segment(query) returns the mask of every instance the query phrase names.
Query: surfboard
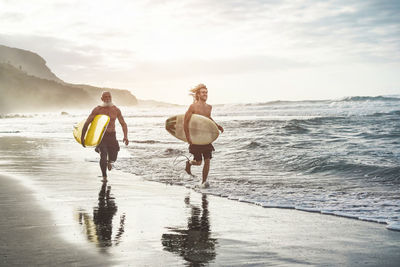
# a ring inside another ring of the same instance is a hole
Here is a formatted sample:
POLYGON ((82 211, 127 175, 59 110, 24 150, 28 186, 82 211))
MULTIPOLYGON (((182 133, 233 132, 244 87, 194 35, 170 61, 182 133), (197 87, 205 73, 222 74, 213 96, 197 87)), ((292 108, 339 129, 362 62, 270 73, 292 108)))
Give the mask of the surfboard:
MULTIPOLYGON (((97 146, 101 141, 104 135, 106 129, 110 120, 110 117, 106 115, 96 115, 93 120, 88 127, 88 129, 85 136, 85 146, 90 147, 97 146)), ((82 130, 83 127, 86 121, 86 119, 74 126, 73 133, 75 139, 78 143, 82 144, 81 138, 82 130)))
MULTIPOLYGON (((189 122, 189 131, 193 144, 203 145, 211 143, 217 139, 219 135, 219 131, 218 128, 214 122, 208 118, 204 116, 196 114, 193 114, 189 122)), ((184 126, 184 114, 179 115, 173 116, 167 119, 165 125, 166 130, 172 135, 177 138, 187 143, 186 137, 183 126, 184 126)))

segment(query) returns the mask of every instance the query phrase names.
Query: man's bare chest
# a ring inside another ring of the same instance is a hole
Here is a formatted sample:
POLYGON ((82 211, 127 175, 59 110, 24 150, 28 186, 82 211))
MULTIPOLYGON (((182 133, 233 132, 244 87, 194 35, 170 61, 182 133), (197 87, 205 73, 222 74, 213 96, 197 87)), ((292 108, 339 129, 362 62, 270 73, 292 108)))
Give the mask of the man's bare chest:
POLYGON ((211 115, 211 108, 207 107, 203 107, 199 106, 201 107, 194 107, 194 112, 192 113, 202 115, 208 117, 212 116, 211 115))
POLYGON ((115 109, 111 108, 107 108, 101 107, 98 111, 99 115, 100 114, 108 115, 109 116, 111 120, 115 120, 117 117, 118 112, 115 109))

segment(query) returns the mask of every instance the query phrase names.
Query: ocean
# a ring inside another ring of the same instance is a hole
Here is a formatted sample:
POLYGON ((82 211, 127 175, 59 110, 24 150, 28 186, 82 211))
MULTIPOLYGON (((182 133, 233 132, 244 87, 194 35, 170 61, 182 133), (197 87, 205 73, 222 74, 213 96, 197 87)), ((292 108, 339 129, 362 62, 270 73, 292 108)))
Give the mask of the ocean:
MULTIPOLYGON (((267 208, 288 208, 386 224, 388 229, 400 230, 400 96, 380 96, 376 97, 352 97, 334 100, 314 101, 278 101, 261 103, 214 105, 212 116, 226 130, 214 143, 215 151, 213 155, 209 177, 211 187, 205 192, 237 201, 247 202, 267 208)), ((150 106, 120 107, 128 125, 130 144, 126 148, 122 143, 122 131, 117 121, 117 136, 120 142, 121 150, 115 168, 141 177, 145 180, 194 188, 200 182, 202 167, 192 166, 193 178, 184 172, 185 161, 190 155, 186 144, 170 135, 164 128, 165 121, 168 117, 186 112, 187 106, 160 107, 150 106)), ((28 113, 0 115, 0 136, 19 136, 31 138, 49 138, 70 146, 71 151, 60 151, 59 154, 86 153, 87 164, 98 164, 98 154, 88 148, 84 149, 73 139, 72 132, 73 125, 86 118, 93 107, 84 110, 65 110, 66 114, 56 113, 28 113)))

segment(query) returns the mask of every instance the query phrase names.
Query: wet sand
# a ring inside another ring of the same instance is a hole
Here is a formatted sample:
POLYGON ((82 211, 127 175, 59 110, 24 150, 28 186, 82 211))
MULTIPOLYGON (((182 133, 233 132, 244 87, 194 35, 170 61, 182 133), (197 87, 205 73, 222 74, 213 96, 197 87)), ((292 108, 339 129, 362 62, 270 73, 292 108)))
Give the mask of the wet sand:
POLYGON ((383 225, 344 218, 292 210, 265 208, 196 192, 187 188, 143 181, 140 177, 115 170, 110 171, 108 183, 102 183, 95 152, 81 149, 73 143, 55 143, 50 140, 2 137, 0 141, 1 205, 1 244, 2 265, 99 266, 246 266, 292 265, 339 266, 397 266, 400 261, 400 232, 389 231, 383 225))
POLYGON ((55 221, 51 220, 51 214, 40 206, 32 195, 32 192, 15 179, 8 177, 4 175, 0 175, 0 185, 1 191, 0 200, 1 205, 0 228, 0 253, 1 257, 0 266, 108 266, 108 258, 95 252, 84 246, 79 247, 66 242, 61 238, 59 233, 61 228, 55 221))

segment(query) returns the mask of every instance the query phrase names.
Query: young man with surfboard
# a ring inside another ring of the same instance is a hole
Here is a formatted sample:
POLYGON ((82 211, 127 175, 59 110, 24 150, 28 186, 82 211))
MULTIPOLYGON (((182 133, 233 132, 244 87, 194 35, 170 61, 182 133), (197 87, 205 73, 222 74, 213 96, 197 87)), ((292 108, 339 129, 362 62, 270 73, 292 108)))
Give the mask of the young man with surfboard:
POLYGON ((112 102, 111 92, 103 92, 101 98, 103 104, 98 106, 94 108, 89 116, 86 121, 83 127, 81 137, 82 142, 82 146, 85 147, 85 143, 84 140, 87 129, 90 123, 92 122, 96 115, 104 114, 110 117, 110 120, 106 129, 103 137, 100 143, 95 150, 96 152, 100 153, 100 166, 102 173, 103 181, 107 181, 107 167, 110 171, 112 168, 112 164, 116 161, 118 153, 120 148, 116 137, 115 122, 117 118, 122 127, 124 136, 123 141, 125 145, 129 145, 128 134, 128 129, 121 112, 119 108, 115 106, 112 102))
MULTIPOLYGON (((196 114, 204 116, 210 119, 215 122, 211 117, 212 106, 206 103, 208 96, 208 90, 204 84, 200 84, 191 90, 194 99, 194 103, 190 106, 185 114, 184 121, 184 130, 186 138, 189 144, 189 152, 194 155, 194 160, 186 162, 186 167, 185 169, 188 174, 191 174, 191 166, 194 165, 199 166, 202 162, 203 157, 204 159, 204 164, 202 174, 202 178, 201 187, 209 187, 207 180, 208 175, 210 166, 210 161, 212 157, 212 151, 214 151, 214 148, 212 144, 199 145, 193 144, 190 134, 189 127, 189 122, 191 118, 192 114, 196 114)), ((225 130, 221 126, 215 123, 221 133, 225 130)))

